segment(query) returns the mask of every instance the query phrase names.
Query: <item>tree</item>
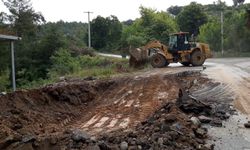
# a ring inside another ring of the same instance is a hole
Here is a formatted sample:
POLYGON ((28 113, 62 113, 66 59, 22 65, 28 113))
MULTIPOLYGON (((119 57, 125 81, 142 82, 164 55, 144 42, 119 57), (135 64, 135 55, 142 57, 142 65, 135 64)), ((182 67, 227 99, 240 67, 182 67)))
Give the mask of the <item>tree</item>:
POLYGON ((7 8, 8 8, 11 14, 9 15, 8 16, 8 20, 11 24, 13 30, 17 35, 22 37, 22 40, 16 43, 16 58, 17 84, 19 85, 23 83, 28 81, 28 82, 38 78, 39 76, 38 69, 39 71, 39 64, 37 67, 37 61, 36 54, 38 46, 38 40, 37 33, 39 30, 39 25, 40 25, 45 22, 44 18, 41 14, 34 11, 30 2, 30 0, 2 0, 7 8))
POLYGON ((175 16, 177 16, 183 9, 183 7, 181 6, 172 6, 168 8, 167 11, 169 13, 175 16))
POLYGON ((50 57, 57 51, 61 48, 65 48, 66 46, 66 40, 61 30, 60 31, 56 25, 57 24, 48 24, 44 30, 45 30, 45 32, 43 36, 39 37, 39 43, 37 44, 37 48, 34 52, 33 59, 34 57, 36 61, 34 63, 37 69, 37 73, 39 76, 38 78, 47 78, 48 68, 50 68, 52 64, 50 57))
POLYGON ((104 17, 98 16, 97 18, 91 21, 91 26, 92 44, 93 48, 98 49, 104 48, 106 46, 107 42, 106 40, 108 33, 109 28, 107 22, 106 24, 106 19, 104 17))
POLYGON ((186 31, 192 34, 197 35, 198 35, 199 31, 199 27, 207 22, 207 16, 202 9, 202 5, 198 4, 194 2, 193 2, 189 5, 184 7, 183 11, 182 12, 178 14, 177 18, 177 22, 181 30, 182 31, 186 31))
POLYGON ((8 18, 6 13, 2 12, 0 12, 0 25, 2 25, 6 22, 8 18))
POLYGON ((11 14, 11 15, 7 16, 9 17, 9 21, 14 25, 14 28, 18 36, 29 35, 33 35, 35 34, 37 25, 45 22, 45 20, 41 13, 38 13, 33 10, 30 0, 2 0, 4 4, 9 10, 11 14))
POLYGON ((219 22, 215 20, 211 21, 209 21, 209 22, 205 24, 200 27, 200 31, 199 38, 198 36, 199 41, 204 42, 209 44, 211 49, 214 51, 220 51, 221 47, 221 37, 220 30, 221 32, 220 22, 219 22))
POLYGON ((166 44, 168 43, 168 37, 170 33, 175 32, 179 29, 178 28, 174 18, 167 13, 162 11, 163 12, 158 12, 155 10, 148 8, 140 7, 140 13, 141 15, 140 24, 142 27, 143 31, 146 35, 148 40, 151 40, 156 39, 166 44))
POLYGON ((233 0, 234 6, 240 5, 244 3, 246 1, 244 0, 233 0))
POLYGON ((109 51, 113 49, 116 49, 120 41, 122 32, 122 25, 116 16, 112 16, 104 18, 100 16, 99 16, 91 22, 91 26, 92 28, 91 32, 92 38, 92 47, 98 50, 102 49, 103 50, 109 51))
POLYGON ((238 9, 240 10, 235 9, 235 10, 228 11, 225 15, 225 48, 231 50, 232 50, 237 53, 242 52, 250 52, 249 41, 250 43, 249 35, 250 37, 250 32, 246 25, 247 21, 246 13, 244 9, 238 9))

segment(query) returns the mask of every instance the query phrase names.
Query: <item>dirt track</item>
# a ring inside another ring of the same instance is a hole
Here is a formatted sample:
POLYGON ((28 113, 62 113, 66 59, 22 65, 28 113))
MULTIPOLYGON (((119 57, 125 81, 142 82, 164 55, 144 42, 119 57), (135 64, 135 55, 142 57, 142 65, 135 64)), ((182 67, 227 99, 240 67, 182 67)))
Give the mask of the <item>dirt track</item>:
MULTIPOLYGON (((26 91, 21 91, 5 96, 0 96, 1 106, 0 104, 1 112, 0 116, 1 122, 0 149, 6 148, 13 149, 24 149, 41 146, 40 149, 49 148, 48 143, 45 139, 49 139, 50 143, 56 143, 53 137, 72 129, 78 129, 87 132, 94 137, 101 136, 114 131, 121 130, 120 134, 137 128, 140 123, 146 120, 156 112, 167 104, 175 101, 178 97, 179 89, 184 89, 188 88, 194 96, 206 102, 214 103, 217 109, 227 110, 224 104, 229 104, 234 100, 236 108, 249 115, 250 105, 249 99, 250 77, 250 59, 211 59, 204 65, 207 67, 204 71, 202 67, 183 67, 178 64, 174 64, 167 68, 159 69, 152 69, 148 71, 135 73, 125 77, 119 77, 109 80, 99 80, 93 81, 83 80, 79 80, 63 82, 48 86, 41 89, 26 91), (214 83, 205 78, 208 77, 215 80, 214 83), (23 144, 33 142, 31 145, 23 144), (41 144, 36 144, 38 140, 41 144)), ((180 150, 186 146, 195 146, 196 138, 188 141, 182 139, 180 145, 178 145, 180 150)), ((181 113, 179 118, 185 118, 182 125, 187 128, 191 128, 188 124, 188 116, 184 117, 181 113)), ((72 140, 63 141, 60 145, 64 145, 72 140)), ((179 110, 175 111, 169 113, 179 114, 179 110)), ((182 132, 190 133, 190 131, 186 130, 182 132)), ((159 120, 159 116, 154 119, 159 120)))

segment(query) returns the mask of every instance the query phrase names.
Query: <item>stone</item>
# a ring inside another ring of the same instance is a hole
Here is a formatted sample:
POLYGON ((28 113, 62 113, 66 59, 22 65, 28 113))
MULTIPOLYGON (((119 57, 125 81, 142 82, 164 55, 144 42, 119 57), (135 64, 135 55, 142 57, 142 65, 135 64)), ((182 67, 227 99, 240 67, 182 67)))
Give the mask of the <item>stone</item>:
POLYGON ((154 132, 159 132, 161 129, 159 127, 155 127, 154 130, 154 132))
POLYGON ((196 78, 193 82, 193 84, 196 84, 198 81, 196 78))
POLYGON ((167 123, 171 123, 176 121, 177 119, 175 115, 170 114, 166 116, 165 117, 165 122, 167 123))
POLYGON ((19 122, 17 122, 17 124, 16 122, 12 128, 13 130, 17 130, 23 128, 23 125, 19 122))
POLYGON ((136 133, 132 131, 132 133, 131 131, 128 135, 128 137, 134 138, 138 138, 137 137, 136 133))
POLYGON ((55 145, 57 142, 57 138, 56 137, 52 137, 50 140, 50 144, 55 145))
POLYGON ((203 128, 198 128, 198 129, 194 131, 196 132, 194 132, 197 137, 201 138, 205 138, 207 133, 207 130, 203 128))
POLYGON ((35 136, 31 135, 24 135, 22 138, 22 142, 25 143, 27 143, 31 141, 35 141, 35 136))
POLYGON ((124 142, 121 142, 120 147, 121 150, 127 150, 128 148, 128 143, 126 141, 122 141, 124 142))
POLYGON ((191 119, 190 119, 193 124, 199 126, 200 126, 201 122, 200 121, 197 117, 191 117, 191 119))
POLYGON ((250 128, 250 123, 248 122, 249 123, 245 123, 244 126, 246 128, 250 128))
POLYGON ((205 115, 202 115, 198 117, 199 121, 202 123, 210 123, 212 120, 212 118, 204 116, 205 115))
POLYGON ((103 142, 102 142, 98 144, 99 148, 102 150, 110 150, 111 149, 108 145, 103 142))
POLYGON ((137 150, 137 146, 129 146, 128 150, 137 150))
POLYGON ((210 124, 213 126, 220 127, 222 127, 222 121, 220 119, 216 118, 217 119, 213 119, 210 124))
POLYGON ((85 142, 85 141, 90 139, 91 138, 90 135, 89 135, 85 132, 81 130, 77 129, 76 129, 72 131, 72 137, 71 137, 73 140, 78 142, 81 141, 85 142))
POLYGON ((100 146, 95 145, 92 145, 88 146, 84 149, 89 150, 102 150, 98 147, 100 146))
POLYGON ((157 144, 158 143, 159 145, 163 145, 164 141, 163 138, 158 138, 157 144))

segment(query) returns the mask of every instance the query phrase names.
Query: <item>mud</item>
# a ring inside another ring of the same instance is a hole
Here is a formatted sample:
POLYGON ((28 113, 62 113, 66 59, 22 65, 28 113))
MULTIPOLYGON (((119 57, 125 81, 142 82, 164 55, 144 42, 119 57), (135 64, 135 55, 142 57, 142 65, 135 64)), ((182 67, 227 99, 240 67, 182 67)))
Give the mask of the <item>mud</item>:
POLYGON ((209 96, 209 91, 217 88, 222 85, 211 81, 200 74, 200 71, 178 71, 174 72, 158 74, 157 73, 145 74, 139 74, 123 77, 117 77, 112 79, 98 80, 70 80, 50 85, 40 89, 36 89, 28 91, 20 91, 2 96, 0 96, 0 107, 1 111, 0 116, 0 149, 124 149, 197 149, 212 149, 211 145, 206 145, 207 131, 199 125, 195 125, 190 119, 192 117, 198 117, 201 115, 214 119, 227 119, 227 113, 231 112, 229 104, 231 99, 224 95, 225 100, 221 104, 216 98, 221 97, 222 94, 212 97, 209 96), (184 98, 180 94, 180 90, 187 91, 188 99, 184 98), (186 106, 190 106, 189 111, 185 110, 186 106), (181 98, 184 102, 178 103, 181 98), (191 103, 185 103, 191 100, 191 103), (208 92, 207 96, 203 95, 208 92))

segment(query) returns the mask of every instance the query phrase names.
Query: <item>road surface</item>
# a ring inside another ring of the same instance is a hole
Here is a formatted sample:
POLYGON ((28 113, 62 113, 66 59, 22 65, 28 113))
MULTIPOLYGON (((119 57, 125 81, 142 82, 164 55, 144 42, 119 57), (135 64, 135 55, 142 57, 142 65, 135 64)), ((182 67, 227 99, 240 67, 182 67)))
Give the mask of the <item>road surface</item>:
POLYGON ((235 99, 233 103, 235 108, 238 110, 238 114, 233 116, 227 121, 223 123, 224 127, 223 128, 209 127, 209 133, 211 137, 211 141, 210 142, 215 144, 215 150, 250 150, 250 129, 244 128, 243 124, 250 120, 250 58, 229 58, 225 59, 209 59, 205 65, 208 68, 204 72, 210 78, 223 83, 227 84, 230 88, 231 91, 235 97, 235 99))

